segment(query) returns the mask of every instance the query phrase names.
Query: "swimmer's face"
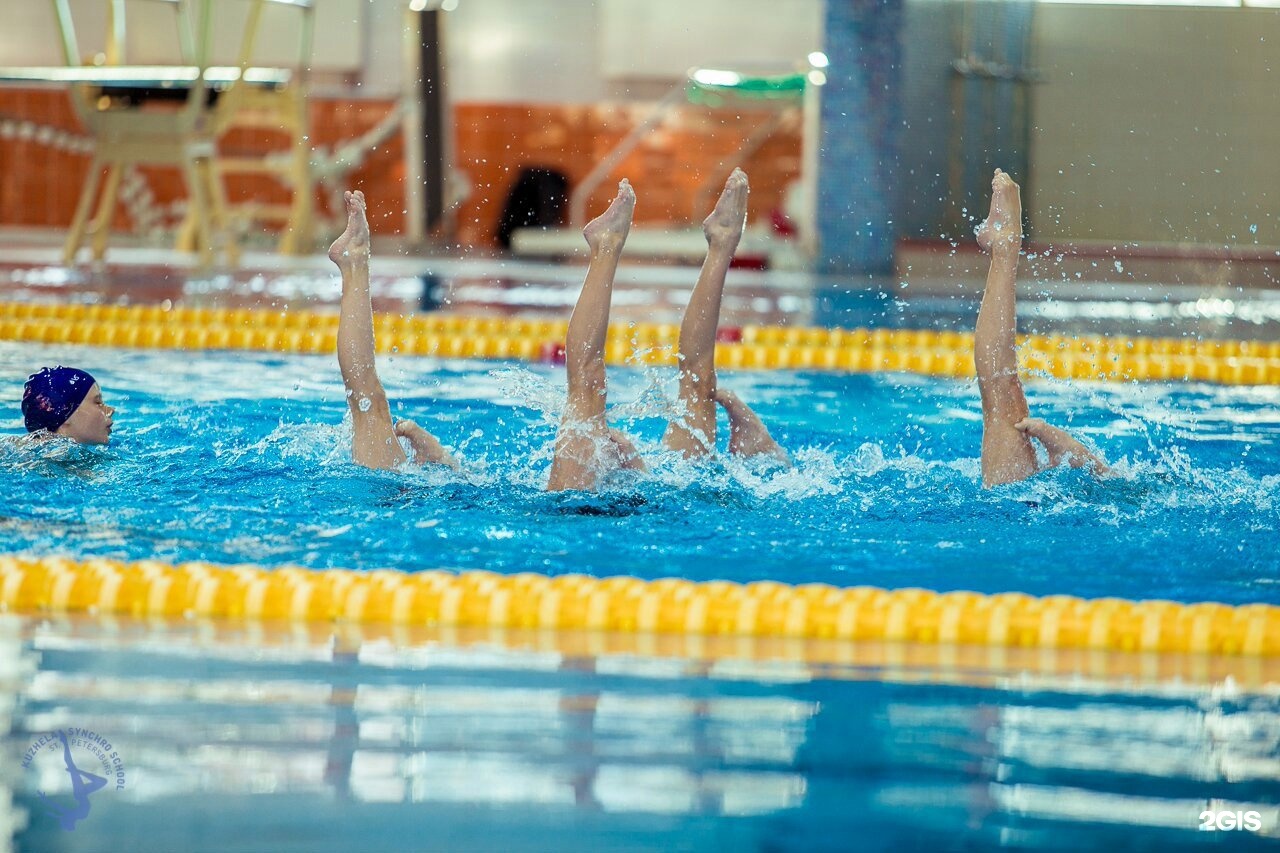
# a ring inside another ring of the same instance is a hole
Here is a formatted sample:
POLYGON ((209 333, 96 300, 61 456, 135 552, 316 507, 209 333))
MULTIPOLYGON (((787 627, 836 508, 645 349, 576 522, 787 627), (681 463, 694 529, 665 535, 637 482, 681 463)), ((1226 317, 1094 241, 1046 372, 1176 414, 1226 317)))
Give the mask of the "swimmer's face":
POLYGON ((55 433, 60 436, 66 437, 83 444, 104 445, 109 442, 115 408, 105 405, 99 385, 95 383, 79 406, 55 433))

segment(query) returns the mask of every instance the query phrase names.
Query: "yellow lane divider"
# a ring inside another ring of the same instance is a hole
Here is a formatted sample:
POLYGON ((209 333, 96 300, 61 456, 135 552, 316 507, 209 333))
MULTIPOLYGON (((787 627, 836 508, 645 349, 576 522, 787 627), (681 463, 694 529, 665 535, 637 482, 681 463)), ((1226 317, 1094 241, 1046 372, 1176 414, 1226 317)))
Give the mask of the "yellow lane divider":
MULTIPOLYGON (((0 340, 188 350, 227 349, 299 353, 334 353, 339 319, 334 312, 250 309, 0 303, 0 340)), ((1280 384, 1280 342, 1098 336, 1033 335, 1020 337, 1020 359, 1025 372, 1068 379, 1147 380, 1189 380, 1230 384, 1280 384)), ((961 378, 973 376, 972 334, 954 331, 746 326, 722 331, 722 341, 717 347, 717 363, 725 368, 815 370, 854 372, 900 371, 961 378)), ((375 315, 375 327, 379 352, 410 355, 554 362, 562 358, 566 321, 429 314, 375 315)), ((612 364, 675 364, 678 325, 659 323, 616 323, 610 327, 605 358, 612 364)))
POLYGON ((549 576, 527 573, 506 575, 489 572, 318 570, 141 562, 0 556, 0 609, 22 613, 75 612, 166 617, 185 616, 256 620, 331 621, 354 623, 573 630, 866 641, 1280 657, 1280 607, 1266 605, 1182 604, 1165 601, 1088 600, 1067 596, 1034 597, 1023 594, 938 593, 921 589, 839 588, 822 584, 696 582, 680 579, 646 581, 631 577, 549 576))

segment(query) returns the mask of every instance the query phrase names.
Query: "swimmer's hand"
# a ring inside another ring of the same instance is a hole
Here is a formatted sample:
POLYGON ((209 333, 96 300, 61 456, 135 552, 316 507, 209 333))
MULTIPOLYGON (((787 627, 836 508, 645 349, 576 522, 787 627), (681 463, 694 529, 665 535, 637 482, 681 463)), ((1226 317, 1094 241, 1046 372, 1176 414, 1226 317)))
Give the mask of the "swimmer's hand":
POLYGON ((714 399, 725 411, 729 419, 730 434, 729 449, 731 454, 743 457, 770 456, 784 465, 791 465, 788 455, 774 440, 758 415, 734 393, 718 386, 714 394, 714 399))
POLYGON ((1015 428, 1040 442, 1045 448, 1049 457, 1050 467, 1056 467, 1064 461, 1072 468, 1088 468, 1095 474, 1101 476, 1108 474, 1110 469, 1103 459, 1095 454, 1064 430, 1050 425, 1038 418, 1027 418, 1015 423, 1015 428))
POLYGON ((619 430, 611 428, 608 431, 609 440, 617 456, 619 464, 623 469, 644 471, 648 470, 630 438, 624 433, 619 430))
POLYGON ((421 466, 428 463, 444 465, 454 470, 460 469, 458 463, 436 438, 414 422, 409 420, 400 420, 395 423, 394 430, 395 434, 408 440, 413 451, 413 461, 421 466))

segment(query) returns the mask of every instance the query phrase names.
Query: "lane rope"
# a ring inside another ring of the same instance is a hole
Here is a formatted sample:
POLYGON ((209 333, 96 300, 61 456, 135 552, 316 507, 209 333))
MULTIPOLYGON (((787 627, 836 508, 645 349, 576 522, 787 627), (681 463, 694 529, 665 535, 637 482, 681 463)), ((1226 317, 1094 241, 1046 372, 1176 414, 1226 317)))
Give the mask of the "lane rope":
POLYGON ((1062 595, 1039 597, 1018 593, 935 592, 923 589, 840 588, 823 584, 700 582, 671 578, 648 581, 626 576, 600 578, 582 575, 501 574, 485 571, 310 570, 296 567, 224 566, 202 563, 171 565, 153 560, 131 561, 0 555, 0 610, 26 614, 79 612, 147 617, 198 617, 219 619, 591 631, 702 636, 738 636, 847 641, 885 641, 926 644, 1280 657, 1280 606, 1080 598, 1062 595))
MULTIPOLYGON (((333 311, 185 307, 0 303, 0 340, 30 342, 187 350, 243 350, 305 354, 334 354, 339 316, 333 311)), ((1120 336, 1027 335, 1019 338, 1020 362, 1025 373, 1065 379, 1127 381, 1191 381, 1246 385, 1280 384, 1280 342, 1120 336)), ((732 369, 825 370, 843 372, 904 372, 959 378, 973 377, 972 333, 950 331, 746 326, 722 329, 716 355, 717 366, 732 369)), ((430 314, 375 315, 378 352, 451 358, 497 359, 562 363, 567 321, 430 314)), ((614 365, 675 365, 679 326, 665 323, 614 323, 609 330, 605 360, 614 365)))

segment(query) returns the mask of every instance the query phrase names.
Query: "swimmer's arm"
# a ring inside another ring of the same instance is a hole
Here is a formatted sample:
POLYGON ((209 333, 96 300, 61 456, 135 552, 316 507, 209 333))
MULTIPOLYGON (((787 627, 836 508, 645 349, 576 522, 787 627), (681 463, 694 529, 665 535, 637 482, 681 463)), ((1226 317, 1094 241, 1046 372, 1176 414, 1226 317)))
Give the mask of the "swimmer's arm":
POLYGON ((1064 461, 1072 468, 1087 468, 1097 476, 1107 476, 1111 469, 1104 460, 1064 430, 1053 426, 1038 418, 1026 418, 1016 423, 1015 428, 1040 442, 1045 448, 1049 457, 1050 467, 1056 467, 1064 461))
POLYGON ((17 450, 24 450, 60 438, 68 443, 70 439, 62 438, 42 429, 33 433, 5 436, 0 439, 0 446, 17 450))
POLYGON ((771 456, 783 465, 791 465, 789 456, 772 437, 760 417, 743 401, 735 393, 718 386, 715 392, 715 400, 725 411, 729 419, 730 434, 729 449, 732 455, 744 457, 771 456))
POLYGON ((647 466, 643 461, 630 438, 619 430, 610 428, 609 433, 610 440, 617 452, 620 466, 624 469, 648 472, 647 466))
POLYGON ((413 460, 418 466, 430 463, 444 465, 454 470, 460 469, 458 463, 436 438, 414 422, 409 420, 401 420, 395 423, 394 430, 396 435, 407 439, 413 452, 413 460))

